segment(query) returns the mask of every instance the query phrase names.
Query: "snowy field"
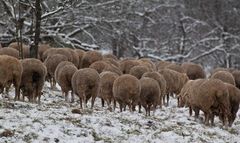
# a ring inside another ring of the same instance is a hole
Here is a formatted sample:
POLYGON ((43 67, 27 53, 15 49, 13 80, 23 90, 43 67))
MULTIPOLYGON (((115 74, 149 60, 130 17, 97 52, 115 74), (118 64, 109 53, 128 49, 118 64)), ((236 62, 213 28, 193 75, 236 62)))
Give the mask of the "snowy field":
MULTIPOLYGON (((41 105, 39 105, 23 102, 15 102, 12 100, 3 100, 1 96, 0 105, 0 143, 20 143, 24 142, 31 143, 52 143, 56 142, 63 143, 91 143, 95 142, 102 143, 106 142, 137 143, 155 142, 158 143, 188 143, 186 142, 209 143, 235 143, 240 142, 240 112, 238 112, 237 118, 231 128, 223 129, 219 120, 216 118, 214 127, 210 127, 203 125, 202 120, 195 120, 194 117, 189 117, 188 110, 187 108, 176 108, 176 99, 170 99, 170 107, 165 107, 156 111, 155 116, 145 117, 145 111, 142 113, 135 112, 131 113, 127 111, 120 113, 118 108, 115 112, 111 112, 101 107, 100 99, 97 99, 94 110, 87 109, 78 114, 73 114, 71 110, 79 107, 78 103, 71 104, 64 101, 60 91, 51 91, 47 85, 44 89, 44 95, 41 101, 41 105)), ((14 94, 12 90, 10 94, 12 98, 14 94)), ((201 117, 203 120, 203 116, 201 113, 201 117)))

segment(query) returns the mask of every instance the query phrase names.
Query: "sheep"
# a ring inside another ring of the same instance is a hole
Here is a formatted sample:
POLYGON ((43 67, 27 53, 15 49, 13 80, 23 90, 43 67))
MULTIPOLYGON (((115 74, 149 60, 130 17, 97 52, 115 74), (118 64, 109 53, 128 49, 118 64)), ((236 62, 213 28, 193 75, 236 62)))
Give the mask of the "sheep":
POLYGON ((111 112, 112 111, 111 104, 112 101, 114 101, 114 105, 116 106, 115 100, 113 96, 113 84, 116 78, 120 76, 119 75, 113 72, 105 71, 100 74, 99 89, 98 88, 99 94, 98 92, 98 97, 102 99, 102 108, 104 105, 104 101, 106 101, 108 106, 108 108, 111 112))
MULTIPOLYGON (((22 44, 22 50, 23 58, 29 58, 30 56, 30 50, 29 46, 28 46, 24 44, 22 44)), ((11 43, 8 47, 13 48, 19 51, 20 53, 20 45, 21 43, 18 44, 17 42, 15 42, 11 43)))
POLYGON ((102 54, 96 51, 87 51, 83 56, 82 58, 81 65, 82 68, 87 68, 93 63, 97 61, 99 61, 103 59, 103 58, 102 54))
POLYGON ((6 55, 0 55, 0 89, 1 93, 2 93, 4 88, 8 85, 12 83, 15 87, 15 100, 19 100, 20 98, 20 87, 21 79, 23 68, 19 60, 16 58, 6 55))
POLYGON ((39 44, 38 51, 39 57, 42 62, 44 62, 43 55, 43 53, 47 50, 51 48, 49 44, 39 44))
POLYGON ((21 81, 20 88, 22 91, 23 97, 23 101, 25 96, 27 96, 28 97, 30 102, 36 102, 37 97, 38 99, 38 104, 40 104, 41 92, 43 88, 45 79, 47 73, 47 69, 46 67, 40 60, 32 58, 29 58, 21 60, 21 62, 23 69, 21 81))
POLYGON ((70 52, 72 58, 72 62, 77 68, 79 65, 79 57, 78 53, 74 50, 69 48, 65 48, 66 50, 70 52))
POLYGON ((180 73, 184 73, 184 70, 181 66, 181 65, 174 63, 172 63, 168 65, 164 68, 170 69, 176 71, 180 73))
POLYGON ((158 71, 163 69, 168 65, 172 63, 168 61, 160 61, 156 62, 155 66, 156 64, 156 68, 158 71))
POLYGON ((180 66, 182 67, 184 71, 187 75, 189 78, 189 79, 193 80, 201 78, 203 79, 206 78, 206 75, 204 71, 202 66, 198 64, 192 63, 184 63, 180 66))
POLYGON ((210 119, 213 126, 214 122, 214 115, 218 115, 222 116, 223 125, 227 124, 225 123, 226 120, 230 112, 229 105, 230 105, 229 100, 229 94, 228 90, 226 86, 221 80, 215 79, 208 79, 203 82, 200 82, 200 84, 195 84, 191 86, 191 94, 189 94, 189 110, 194 110, 195 112, 195 117, 198 117, 199 113, 199 109, 203 111, 205 116, 205 122, 204 120, 205 125, 209 125, 209 121, 210 119))
MULTIPOLYGON (((169 99, 169 95, 175 93, 177 95, 179 94, 181 90, 185 83, 189 80, 186 74, 184 73, 180 73, 176 71, 169 69, 162 69, 164 70, 160 70, 159 73, 162 74, 166 81, 166 90, 167 100, 167 104, 166 104, 168 107, 169 99)), ((165 103, 165 98, 163 98, 163 102, 165 103)))
POLYGON ((76 51, 78 55, 79 61, 78 69, 82 68, 81 65, 83 56, 85 53, 86 52, 80 49, 75 49, 75 51, 76 51))
POLYGON ((0 51, 0 55, 8 55, 14 57, 18 59, 19 58, 19 54, 18 50, 17 50, 13 48, 5 47, 7 48, 1 48, 0 51))
POLYGON ((232 74, 226 71, 219 71, 215 72, 213 75, 212 74, 210 78, 218 79, 224 82, 231 84, 235 86, 235 80, 232 74))
MULTIPOLYGON (((134 111, 135 107, 139 102, 139 99, 141 90, 141 86, 139 80, 135 77, 129 74, 125 74, 120 76, 114 81, 113 86, 113 95, 115 99, 119 104, 120 108, 120 112, 122 112, 123 107, 124 109, 124 111, 127 104, 130 110, 130 111, 134 111)), ((117 106, 114 106, 114 111, 116 107, 117 106)))
POLYGON ((130 74, 134 76, 139 79, 141 78, 143 74, 149 71, 149 69, 147 67, 143 66, 136 66, 132 67, 129 73, 130 74))
POLYGON ((82 68, 84 69, 80 69, 75 72, 72 77, 71 82, 74 94, 78 95, 78 96, 80 100, 80 106, 82 109, 82 101, 85 103, 84 107, 87 107, 87 102, 91 97, 92 99, 91 104, 91 108, 93 108, 96 96, 97 96, 98 87, 100 78, 98 73, 95 69, 87 68, 82 68))
POLYGON ((0 44, 0 49, 3 48, 1 42, 0 44))
POLYGON ((97 71, 98 71, 99 74, 103 71, 106 66, 108 66, 108 63, 104 61, 100 60, 102 61, 97 61, 93 63, 88 67, 94 69, 97 71))
POLYGON ((166 94, 166 81, 164 77, 160 73, 156 72, 147 72, 143 74, 142 77, 148 77, 154 79, 158 82, 160 89, 160 94, 159 103, 161 109, 162 107, 163 102, 162 101, 164 97, 166 94))
POLYGON ((146 116, 150 116, 150 112, 152 105, 153 107, 153 111, 155 112, 157 106, 159 101, 160 95, 160 89, 159 85, 157 81, 151 78, 145 77, 144 77, 140 79, 141 90, 140 97, 140 101, 141 105, 145 108, 146 112, 146 116))
POLYGON ((157 70, 156 66, 150 59, 146 58, 142 58, 137 61, 139 61, 141 65, 146 66, 148 67, 150 71, 156 71, 157 70))
POLYGON ((120 65, 118 61, 119 60, 117 60, 110 58, 104 58, 103 61, 105 61, 109 63, 115 65, 113 66, 119 67, 120 65))
POLYGON ((108 64, 103 70, 103 72, 106 71, 110 71, 115 73, 119 75, 122 75, 123 74, 119 67, 117 67, 112 64, 108 64))
POLYGON ((73 62, 72 54, 70 52, 67 48, 52 48, 48 49, 43 53, 42 58, 44 62, 49 56, 51 56, 55 54, 59 54, 65 56, 66 56, 68 61, 73 62))
POLYGON ((115 59, 113 60, 118 60, 118 59, 115 55, 111 54, 104 54, 103 56, 104 60, 106 58, 115 59))
POLYGON ((65 101, 68 101, 68 92, 71 91, 72 91, 71 98, 71 102, 74 102, 74 97, 71 81, 73 74, 78 70, 75 65, 70 62, 65 61, 58 64, 58 65, 55 71, 55 77, 56 81, 59 85, 61 88, 62 92, 65 96, 65 101))
POLYGON ((238 89, 240 89, 240 71, 238 70, 236 70, 232 72, 232 74, 235 80, 235 84, 238 89))
POLYGON ((139 65, 141 64, 136 60, 129 60, 128 59, 120 61, 120 66, 119 66, 121 71, 122 71, 123 74, 129 74, 130 71, 132 67, 139 65))
POLYGON ((225 83, 225 84, 228 89, 229 94, 230 108, 230 112, 231 112, 228 116, 229 127, 230 125, 231 127, 236 117, 237 112, 238 112, 240 100, 240 90, 238 88, 231 84, 225 83))
POLYGON ((47 68, 47 75, 49 79, 50 77, 50 80, 51 88, 55 87, 55 83, 56 85, 54 74, 57 67, 59 63, 63 61, 67 61, 69 59, 65 56, 60 54, 56 54, 52 55, 48 56, 48 57, 44 62, 44 63, 47 68))

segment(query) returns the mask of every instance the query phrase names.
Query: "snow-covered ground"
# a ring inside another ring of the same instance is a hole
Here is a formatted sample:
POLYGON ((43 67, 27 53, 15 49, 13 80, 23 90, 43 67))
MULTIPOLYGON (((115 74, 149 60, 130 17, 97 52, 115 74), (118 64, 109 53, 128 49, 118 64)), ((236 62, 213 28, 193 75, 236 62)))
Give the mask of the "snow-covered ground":
MULTIPOLYGON (((201 120, 195 120, 194 117, 189 117, 188 110, 187 108, 176 108, 176 99, 171 99, 170 106, 157 110, 154 116, 146 117, 145 113, 131 112, 127 111, 120 113, 118 108, 115 112, 109 112, 106 108, 102 108, 100 100, 97 100, 95 105, 94 110, 86 109, 80 114, 73 114, 71 110, 79 107, 78 103, 71 104, 64 101, 60 91, 51 91, 47 85, 44 89, 44 95, 41 101, 41 105, 39 105, 23 102, 15 102, 12 100, 0 99, 0 143, 6 142, 11 143, 31 142, 40 143, 56 142, 63 143, 73 143, 96 142, 101 143, 105 142, 138 143, 146 142, 167 143, 208 142, 223 143, 230 142, 228 143, 240 142, 240 112, 238 112, 237 118, 231 128, 223 129, 219 120, 215 120, 216 125, 213 127, 204 126, 201 120), (4 133, 8 135, 3 135, 4 133)), ((12 98, 14 94, 12 90, 10 94, 12 98)))

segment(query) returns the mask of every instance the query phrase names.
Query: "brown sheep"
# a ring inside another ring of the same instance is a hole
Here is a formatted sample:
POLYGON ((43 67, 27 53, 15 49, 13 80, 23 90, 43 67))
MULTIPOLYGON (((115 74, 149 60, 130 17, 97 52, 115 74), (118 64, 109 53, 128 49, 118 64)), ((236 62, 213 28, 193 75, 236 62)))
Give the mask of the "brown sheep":
POLYGON ((60 54, 56 54, 52 55, 48 56, 48 57, 44 62, 44 63, 47 68, 47 75, 50 81, 51 87, 51 88, 55 87, 55 83, 56 85, 54 74, 57 67, 59 63, 63 61, 67 61, 69 59, 65 56, 60 54))
POLYGON ((94 69, 88 68, 84 68, 77 71, 76 71, 72 77, 71 81, 74 93, 79 96, 80 102, 80 106, 82 109, 82 102, 84 102, 84 107, 87 107, 87 102, 91 97, 92 99, 91 104, 91 108, 93 108, 96 96, 97 96, 98 87, 100 78, 98 72, 94 69))
POLYGON ((191 93, 189 97, 189 106, 190 110, 194 110, 195 111, 195 115, 197 118, 199 114, 199 110, 203 110, 205 117, 205 125, 209 125, 209 121, 210 119, 213 126, 214 122, 214 115, 219 115, 219 113, 220 113, 222 117, 223 124, 224 126, 226 122, 225 122, 227 118, 230 113, 229 104, 230 106, 229 99, 229 95, 228 90, 225 84, 221 81, 217 79, 209 79, 199 84, 194 84, 194 85, 190 87, 192 88, 191 93))
POLYGON ((0 42, 0 48, 3 48, 1 44, 0 42))
POLYGON ((0 89, 1 93, 2 93, 4 88, 12 82, 15 87, 15 100, 19 100, 20 98, 20 87, 21 79, 23 68, 19 60, 16 58, 6 55, 0 55, 0 89))
POLYGON ((93 63, 97 61, 99 61, 103 59, 103 58, 102 54, 96 51, 87 51, 83 56, 81 66, 83 68, 87 68, 93 63))
POLYGON ((117 60, 110 58, 104 58, 103 61, 107 61, 107 62, 112 64, 117 67, 121 66, 120 65, 118 61, 119 60, 117 60))
POLYGON ((75 51, 76 51, 78 55, 79 61, 78 69, 82 68, 81 65, 83 56, 85 53, 86 52, 80 49, 75 49, 75 51))
POLYGON ((149 69, 147 67, 143 66, 136 66, 132 67, 129 73, 130 74, 134 76, 139 79, 141 78, 144 73, 149 72, 149 69))
POLYGON ((240 89, 240 71, 238 70, 236 70, 232 72, 232 74, 235 80, 235 84, 238 89, 240 89))
POLYGON ((102 61, 97 61, 93 63, 88 67, 94 69, 100 74, 105 68, 105 67, 109 65, 107 62, 100 60, 102 61))
POLYGON ((143 74, 142 77, 148 77, 154 79, 158 82, 160 89, 160 94, 159 103, 161 109, 162 107, 163 102, 162 102, 164 97, 166 94, 166 81, 164 77, 160 73, 156 72, 147 72, 143 74))
POLYGON ((111 54, 104 54, 103 56, 104 60, 106 58, 115 59, 113 60, 118 60, 118 59, 115 55, 111 54))
POLYGON ((55 75, 55 80, 56 78, 57 76, 58 78, 59 72, 63 66, 64 67, 66 65, 75 65, 71 62, 67 61, 64 61, 60 62, 57 66, 55 70, 54 77, 55 75))
POLYGON ((171 64, 171 62, 167 61, 158 61, 157 63, 156 61, 156 65, 155 63, 157 70, 161 70, 165 68, 167 65, 171 64))
POLYGON ((153 107, 153 111, 155 112, 157 106, 159 101, 160 95, 160 89, 159 85, 157 81, 151 78, 145 77, 144 77, 140 79, 141 86, 140 101, 141 105, 145 108, 146 112, 146 116, 150 116, 150 112, 152 105, 153 107))
POLYGON ((102 108, 104 105, 104 101, 106 101, 108 106, 108 108, 111 112, 112 111, 111 104, 112 101, 114 101, 114 105, 116 104, 115 101, 114 97, 113 96, 113 84, 115 80, 119 75, 113 72, 105 71, 107 72, 102 72, 100 75, 99 87, 98 92, 99 90, 98 97, 100 97, 102 100, 102 108))
POLYGON ((56 54, 58 54, 66 56, 68 61, 73 62, 72 54, 70 52, 67 48, 52 48, 48 49, 44 52, 42 56, 44 62, 49 56, 56 54))
POLYGON ((21 91, 22 90, 23 95, 23 99, 24 101, 24 97, 27 96, 30 102, 37 102, 36 100, 38 97, 38 104, 40 104, 41 92, 43 88, 45 79, 47 73, 47 69, 46 67, 40 60, 32 58, 27 58, 29 59, 25 59, 21 60, 22 68, 23 66, 22 78, 20 86, 21 91))
POLYGON ((184 71, 191 80, 200 79, 200 78, 202 79, 206 78, 206 75, 204 71, 202 66, 198 64, 192 63, 184 63, 180 66, 182 67, 184 71))
POLYGON ((229 126, 233 126, 232 125, 236 117, 237 112, 238 112, 240 100, 240 90, 236 87, 231 84, 225 83, 228 89, 229 95, 230 106, 230 110, 231 114, 229 114, 228 118, 229 126))
POLYGON ((73 49, 67 48, 65 48, 66 50, 70 52, 72 58, 72 62, 77 68, 79 65, 79 56, 77 52, 73 49))
POLYGON ((1 48, 0 51, 0 55, 8 55, 14 57, 18 59, 19 58, 19 54, 18 50, 14 49, 15 48, 11 48, 5 47, 7 48, 1 48))
POLYGON ((228 71, 228 69, 226 68, 218 67, 216 68, 211 71, 211 75, 212 75, 217 72, 220 71, 228 71))
MULTIPOLYGON (((28 46, 24 44, 23 43, 22 48, 23 58, 29 58, 30 56, 30 50, 29 46, 28 46)), ((7 47, 13 48, 19 51, 20 53, 20 44, 19 42, 19 46, 17 42, 14 42, 12 43, 7 47)))
POLYGON ((142 58, 138 60, 142 66, 143 65, 144 65, 148 67, 150 71, 156 71, 157 70, 156 66, 151 60, 151 59, 146 58, 142 58))
POLYGON ((130 60, 126 59, 128 60, 123 60, 120 62, 120 66, 119 66, 121 71, 122 71, 123 74, 129 74, 130 71, 132 67, 139 65, 141 64, 136 60, 130 60))
MULTIPOLYGON (((162 74, 166 81, 166 90, 167 100, 167 104, 166 104, 168 107, 169 99, 169 95, 175 93, 177 96, 181 91, 181 90, 185 83, 189 80, 186 74, 184 73, 180 73, 176 71, 169 69, 162 69, 164 70, 160 70, 159 73, 162 74)), ((165 97, 163 100, 164 104, 165 102, 165 97)))
POLYGON ((59 85, 61 88, 62 92, 65 96, 65 101, 68 101, 68 95, 69 91, 72 91, 71 94, 71 102, 74 102, 74 96, 71 82, 72 77, 74 73, 78 70, 75 65, 71 63, 70 65, 70 63, 66 64, 66 60, 64 65, 64 62, 62 62, 58 65, 56 70, 55 71, 55 77, 56 81, 59 85))
POLYGON ((168 65, 164 68, 170 69, 176 71, 180 73, 184 73, 184 70, 181 66, 181 65, 174 63, 172 63, 168 65))
POLYGON ((235 80, 232 74, 226 71, 219 71, 215 72, 212 76, 211 74, 211 78, 218 79, 226 83, 228 83, 234 85, 235 85, 235 80))
POLYGON ((122 75, 123 74, 119 67, 117 67, 111 64, 109 64, 103 69, 103 73, 105 71, 109 71, 119 74, 117 75, 122 75))
POLYGON ((38 51, 39 57, 42 62, 44 62, 43 57, 43 53, 47 50, 51 48, 49 44, 39 44, 38 51))
MULTIPOLYGON (((113 86, 113 95, 115 99, 119 104, 120 108, 120 112, 122 112, 123 107, 124 109, 124 111, 127 104, 131 112, 132 111, 134 110, 136 105, 139 103, 139 99, 141 90, 141 86, 139 80, 135 77, 131 75, 127 74, 125 74, 120 76, 114 81, 113 86)), ((114 105, 114 109, 115 111, 115 107, 114 105)))

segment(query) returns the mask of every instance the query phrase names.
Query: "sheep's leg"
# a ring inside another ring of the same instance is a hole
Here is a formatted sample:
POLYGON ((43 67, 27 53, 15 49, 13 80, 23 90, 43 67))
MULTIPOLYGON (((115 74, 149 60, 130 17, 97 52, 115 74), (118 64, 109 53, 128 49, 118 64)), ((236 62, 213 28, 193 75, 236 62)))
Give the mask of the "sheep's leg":
POLYGON ((71 92, 71 103, 75 102, 74 101, 74 94, 72 90, 71 92))
POLYGON ((65 92, 65 101, 68 102, 68 92, 65 92))
POLYGON ((104 107, 104 99, 102 97, 101 100, 102 107, 104 107))
POLYGON ((210 117, 209 113, 206 112, 204 113, 205 117, 205 125, 208 126, 209 124, 209 117, 210 117))

